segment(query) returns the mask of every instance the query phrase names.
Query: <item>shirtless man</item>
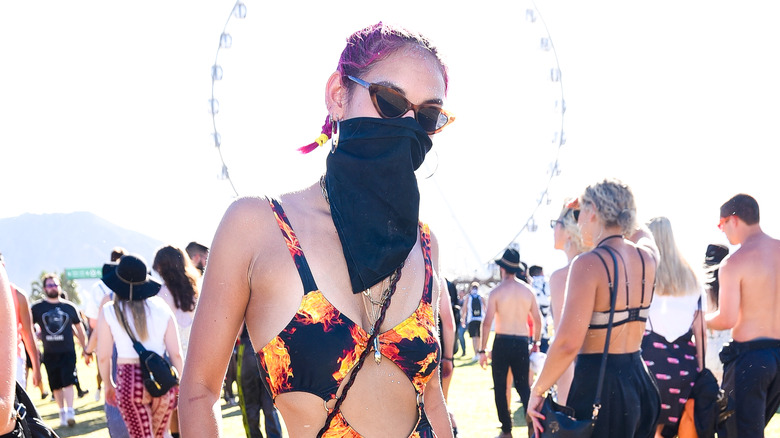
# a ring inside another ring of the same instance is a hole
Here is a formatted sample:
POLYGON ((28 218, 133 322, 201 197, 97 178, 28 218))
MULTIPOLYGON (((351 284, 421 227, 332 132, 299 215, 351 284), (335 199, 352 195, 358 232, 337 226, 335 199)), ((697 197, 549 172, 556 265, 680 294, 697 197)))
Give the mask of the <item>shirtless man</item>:
MULTIPOLYGON (((487 307, 482 326, 481 347, 479 352, 479 362, 484 370, 487 365, 486 347, 494 317, 495 319, 495 335, 492 353, 492 372, 495 403, 502 431, 498 438, 511 438, 512 419, 507 400, 507 374, 511 366, 514 379, 514 385, 520 396, 525 410, 531 393, 528 379, 529 371, 529 347, 530 335, 527 321, 530 314, 535 328, 541 327, 541 316, 534 293, 529 287, 515 279, 515 274, 520 268, 519 252, 510 248, 505 251, 502 258, 496 261, 500 268, 501 282, 490 292, 487 307)), ((539 329, 533 335, 534 349, 539 347, 541 333, 539 329)))
MULTIPOLYGON (((764 233, 759 224, 759 208, 755 198, 739 193, 721 206, 719 227, 732 245, 741 244, 740 248, 725 259, 720 266, 719 276, 720 290, 718 310, 706 316, 709 329, 717 330, 732 329, 733 341, 722 348, 721 357, 724 367, 723 389, 736 401, 736 425, 740 437, 764 437, 764 428, 780 405, 780 242, 764 233)), ((733 421, 729 429, 733 430, 733 421)))

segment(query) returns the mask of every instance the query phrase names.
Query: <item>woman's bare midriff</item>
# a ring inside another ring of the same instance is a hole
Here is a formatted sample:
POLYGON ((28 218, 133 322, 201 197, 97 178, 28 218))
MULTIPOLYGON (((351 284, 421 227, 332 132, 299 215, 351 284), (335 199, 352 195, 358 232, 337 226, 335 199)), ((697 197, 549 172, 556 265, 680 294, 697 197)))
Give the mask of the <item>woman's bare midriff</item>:
MULTIPOLYGON (((407 438, 412 432, 418 420, 418 414, 416 394, 411 383, 404 373, 385 356, 378 366, 371 357, 361 369, 341 408, 341 414, 349 425, 356 431, 366 437, 407 438)), ((291 437, 314 437, 324 424, 327 413, 322 399, 314 394, 303 392, 287 392, 276 397, 275 404, 282 415, 291 437)), ((329 401, 327 407, 332 407, 335 401, 329 401)))

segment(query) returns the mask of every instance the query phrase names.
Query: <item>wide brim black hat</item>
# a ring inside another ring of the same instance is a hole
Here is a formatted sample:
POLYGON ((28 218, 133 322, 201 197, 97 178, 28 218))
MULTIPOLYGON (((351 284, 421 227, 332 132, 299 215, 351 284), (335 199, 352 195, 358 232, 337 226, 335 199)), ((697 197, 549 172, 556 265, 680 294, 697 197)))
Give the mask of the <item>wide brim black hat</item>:
POLYGON ((522 270, 522 266, 520 260, 519 252, 515 249, 509 248, 504 253, 501 259, 495 260, 495 263, 509 272, 514 273, 520 270, 522 270))
POLYGON ((112 291, 118 295, 120 299, 127 300, 137 301, 146 299, 156 295, 161 290, 161 284, 152 278, 145 262, 142 257, 135 255, 124 255, 119 259, 118 263, 108 263, 103 266, 103 273, 102 280, 112 291))

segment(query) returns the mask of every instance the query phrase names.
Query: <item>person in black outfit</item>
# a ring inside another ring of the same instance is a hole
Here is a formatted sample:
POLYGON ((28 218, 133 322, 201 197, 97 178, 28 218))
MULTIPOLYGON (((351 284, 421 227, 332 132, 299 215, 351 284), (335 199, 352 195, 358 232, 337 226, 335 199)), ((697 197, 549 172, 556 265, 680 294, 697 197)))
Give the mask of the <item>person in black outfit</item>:
POLYGON ((461 322, 461 307, 460 300, 458 296, 457 287, 450 280, 446 280, 452 306, 453 316, 456 323, 456 334, 453 352, 453 356, 461 349, 464 355, 465 353, 465 340, 464 336, 465 332, 465 328, 461 322))
POLYGON ((265 433, 270 438, 282 438, 280 421, 273 400, 262 376, 257 362, 257 358, 245 325, 240 336, 240 342, 238 347, 237 368, 237 381, 239 389, 239 399, 245 431, 248 438, 264 438, 260 428, 260 415, 261 409, 265 420, 265 433))
POLYGON ((60 426, 75 426, 75 416, 73 406, 73 385, 77 382, 76 373, 76 353, 73 338, 74 331, 84 352, 86 348, 86 338, 79 311, 72 302, 61 299, 59 279, 54 275, 49 274, 44 277, 42 283, 46 297, 33 305, 31 309, 34 323, 40 327, 43 346, 43 354, 42 361, 46 368, 50 387, 60 410, 60 426))

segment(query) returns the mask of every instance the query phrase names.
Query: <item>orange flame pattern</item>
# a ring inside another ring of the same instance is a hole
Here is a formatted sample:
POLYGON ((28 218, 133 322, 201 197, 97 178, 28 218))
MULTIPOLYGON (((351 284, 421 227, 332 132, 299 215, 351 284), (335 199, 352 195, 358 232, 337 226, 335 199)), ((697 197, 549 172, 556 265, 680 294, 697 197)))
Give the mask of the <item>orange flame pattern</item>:
POLYGON ((273 394, 277 394, 291 390, 290 380, 293 376, 293 370, 291 366, 290 357, 283 341, 277 336, 259 352, 260 358, 263 362, 267 377, 266 378, 269 388, 273 394), (269 357, 273 360, 264 360, 269 357))
POLYGON ((295 316, 295 320, 303 325, 321 324, 323 328, 323 332, 330 332, 334 326, 346 323, 340 318, 341 314, 324 296, 319 290, 305 294, 298 312, 295 316))
POLYGON ((350 350, 346 350, 342 352, 342 356, 338 358, 337 362, 339 366, 338 370, 332 374, 333 377, 340 385, 343 380, 356 363, 366 347, 368 337, 361 327, 354 323, 350 328, 352 339, 355 340, 354 349, 350 350))
MULTIPOLYGON (((327 438, 331 437, 336 438, 336 437, 357 438, 362 438, 362 436, 350 426, 344 417, 339 412, 331 422, 327 431, 323 436, 327 438)), ((411 434, 409 438, 437 438, 430 427, 423 430, 416 430, 411 434)))
MULTIPOLYGON (((368 335, 360 326, 345 316, 318 290, 306 291, 296 313, 286 327, 273 339, 258 352, 259 361, 269 387, 274 398, 282 393, 293 391, 307 391, 315 394, 327 401, 334 397, 341 383, 355 365, 359 357, 367 347, 368 335)), ((438 364, 440 352, 437 327, 433 317, 432 299, 433 271, 430 255, 430 231, 426 225, 420 223, 420 240, 425 263, 425 284, 421 301, 414 313, 395 327, 379 335, 380 353, 399 367, 408 377, 418 393, 422 394, 438 364)), ((280 204, 271 200, 271 206, 288 248, 302 277, 311 274, 299 242, 280 204)), ((360 437, 339 413, 334 419, 325 437, 360 437)), ((429 425, 410 435, 419 438, 431 438, 435 436, 429 425)))
POLYGON ((288 249, 296 262, 296 266, 299 266, 299 258, 304 256, 300 243, 281 206, 276 200, 270 200, 272 209, 276 220, 287 245, 288 249))

